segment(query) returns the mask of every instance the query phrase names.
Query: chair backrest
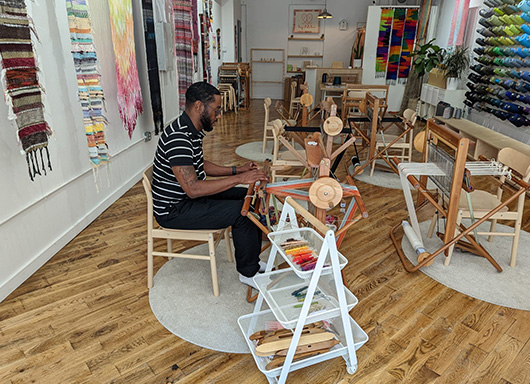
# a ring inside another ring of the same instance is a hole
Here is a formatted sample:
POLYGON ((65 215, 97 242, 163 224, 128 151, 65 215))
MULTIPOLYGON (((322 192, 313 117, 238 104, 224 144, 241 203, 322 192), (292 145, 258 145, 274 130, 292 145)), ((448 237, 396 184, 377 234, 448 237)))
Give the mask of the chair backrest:
POLYGON ((266 129, 269 123, 269 108, 272 102, 270 98, 268 97, 264 99, 264 108, 265 114, 264 125, 265 129, 266 129))
POLYGON ((507 147, 500 150, 498 156, 498 160, 505 165, 513 169, 522 175, 525 182, 528 182, 530 178, 530 157, 512 148, 507 147))
POLYGON ((273 165, 278 160, 280 143, 279 136, 281 134, 283 125, 280 119, 276 119, 272 121, 273 127, 272 129, 273 133, 273 139, 274 143, 273 150, 273 165))
POLYGON ((417 118, 417 112, 411 109, 406 109, 403 113, 403 118, 412 125, 415 125, 417 118))
POLYGON ((142 181, 143 186, 146 194, 147 206, 148 211, 147 214, 148 230, 151 230, 153 227, 153 208, 152 191, 151 186, 153 175, 153 165, 152 165, 146 169, 143 174, 142 181))
POLYGON ((348 91, 347 96, 347 98, 362 99, 364 99, 366 95, 367 92, 365 91, 348 91))
POLYGON ((291 84, 291 97, 290 99, 292 100, 296 98, 296 93, 297 83, 296 81, 292 81, 291 84))

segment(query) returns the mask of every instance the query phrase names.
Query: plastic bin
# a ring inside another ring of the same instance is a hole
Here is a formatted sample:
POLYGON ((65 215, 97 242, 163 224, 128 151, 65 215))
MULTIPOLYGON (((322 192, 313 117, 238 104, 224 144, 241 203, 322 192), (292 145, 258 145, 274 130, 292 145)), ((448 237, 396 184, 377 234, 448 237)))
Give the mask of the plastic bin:
MULTIPOLYGON (((299 302, 292 292, 309 285, 311 279, 305 279, 301 278, 293 271, 289 269, 284 269, 277 271, 257 275, 253 278, 268 305, 272 310, 274 314, 283 327, 292 329, 295 327, 301 312, 303 302, 299 302)), ((318 303, 315 305, 323 308, 308 314, 306 322, 310 323, 340 315, 340 311, 335 282, 332 274, 328 274, 320 277, 317 286, 316 292, 320 291, 320 293, 314 295, 312 302, 318 303)), ((358 303, 357 298, 340 282, 340 286, 344 289, 348 312, 358 303)))
MULTIPOLYGON (((311 228, 305 228, 300 228, 278 231, 269 233, 268 236, 272 243, 276 245, 281 255, 300 278, 310 278, 314 270, 302 271, 300 266, 293 262, 291 257, 285 253, 280 244, 291 238, 308 241, 309 247, 317 254, 319 254, 324 240, 316 231, 311 228)), ((330 256, 328 253, 326 263, 329 266, 322 268, 322 274, 326 274, 331 273, 331 263, 330 256)), ((341 253, 337 252, 338 255, 340 270, 346 265, 348 261, 341 253)))
MULTIPOLYGON (((260 357, 255 354, 256 342, 249 339, 249 336, 256 332, 264 329, 266 322, 277 320, 271 310, 268 310, 247 315, 242 316, 238 319, 238 323, 248 344, 251 353, 260 371, 268 377, 276 377, 280 375, 282 366, 269 370, 266 369, 267 364, 272 360, 272 357, 260 357)), ((330 320, 331 325, 330 328, 335 334, 340 343, 333 347, 329 352, 293 362, 289 371, 293 371, 337 357, 347 355, 346 338, 344 333, 342 320, 339 316, 330 320)), ((353 335, 355 351, 368 341, 368 336, 353 319, 349 316, 353 335)))

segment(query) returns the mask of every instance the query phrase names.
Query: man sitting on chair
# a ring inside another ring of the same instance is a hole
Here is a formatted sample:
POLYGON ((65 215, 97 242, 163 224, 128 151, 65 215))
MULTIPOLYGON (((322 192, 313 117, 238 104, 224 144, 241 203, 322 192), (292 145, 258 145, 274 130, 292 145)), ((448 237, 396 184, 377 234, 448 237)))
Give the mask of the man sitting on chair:
POLYGON ((234 187, 239 184, 248 184, 267 179, 267 175, 252 162, 240 167, 219 166, 203 158, 202 143, 205 133, 212 131, 221 111, 221 93, 213 86, 205 82, 198 82, 191 85, 186 92, 186 109, 179 117, 166 127, 160 137, 154 159, 152 188, 155 219, 163 227, 174 229, 217 229, 232 226, 232 236, 235 248, 236 268, 240 275, 240 282, 255 287, 252 278, 259 270, 263 271, 266 264, 259 261, 262 235, 260 229, 240 213, 248 188, 234 187), (206 180, 207 175, 225 177, 212 180, 206 180))

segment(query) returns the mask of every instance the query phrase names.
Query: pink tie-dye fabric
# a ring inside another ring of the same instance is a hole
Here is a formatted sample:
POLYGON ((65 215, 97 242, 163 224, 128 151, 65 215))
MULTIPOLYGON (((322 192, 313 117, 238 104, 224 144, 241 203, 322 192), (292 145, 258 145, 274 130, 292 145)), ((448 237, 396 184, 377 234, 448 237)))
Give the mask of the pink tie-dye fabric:
POLYGON ((143 112, 141 92, 136 61, 134 39, 134 31, 132 9, 132 0, 109 0, 110 17, 113 43, 115 56, 115 64, 117 76, 117 95, 120 115, 130 138, 136 125, 138 115, 143 112))

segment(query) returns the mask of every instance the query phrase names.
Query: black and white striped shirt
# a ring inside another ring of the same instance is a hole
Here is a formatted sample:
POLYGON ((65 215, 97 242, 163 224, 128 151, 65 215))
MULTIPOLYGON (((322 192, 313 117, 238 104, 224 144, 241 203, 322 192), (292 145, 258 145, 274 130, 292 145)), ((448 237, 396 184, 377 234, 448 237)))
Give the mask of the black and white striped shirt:
POLYGON ((171 166, 194 166, 198 180, 206 180, 206 175, 204 168, 204 163, 202 145, 202 141, 205 134, 196 130, 188 115, 184 112, 182 115, 165 128, 159 140, 153 164, 153 171, 152 192, 155 217, 160 218, 166 217, 172 209, 178 202, 189 198, 177 180, 172 170, 171 166))

